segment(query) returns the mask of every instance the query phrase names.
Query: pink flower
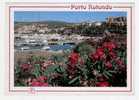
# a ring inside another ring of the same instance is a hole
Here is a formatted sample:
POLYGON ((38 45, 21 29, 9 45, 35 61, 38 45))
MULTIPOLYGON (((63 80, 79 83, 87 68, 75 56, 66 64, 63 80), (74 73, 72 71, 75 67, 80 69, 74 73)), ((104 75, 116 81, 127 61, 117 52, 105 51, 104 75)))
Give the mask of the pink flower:
POLYGON ((108 49, 110 52, 111 50, 116 48, 116 44, 113 42, 105 42, 103 45, 103 47, 108 49))
POLYGON ((42 86, 48 86, 48 83, 43 83, 42 86))
POLYGON ((113 59, 114 57, 115 59, 116 55, 114 52, 110 51, 109 54, 113 59))
POLYGON ((31 86, 41 86, 42 85, 41 82, 35 81, 34 80, 31 84, 31 86))
POLYGON ((102 48, 98 48, 95 53, 91 54, 91 59, 94 60, 100 60, 104 58, 104 49, 102 48))
POLYGON ((21 64, 20 67, 24 70, 28 69, 32 66, 29 64, 21 64))
POLYGON ((95 54, 91 54, 91 59, 94 60, 98 60, 99 58, 99 56, 96 52, 95 54))
POLYGON ((54 64, 54 62, 50 61, 45 61, 41 63, 41 70, 43 70, 43 71, 47 69, 49 66, 54 64))
POLYGON ((39 80, 34 79, 31 83, 31 86, 48 86, 48 83, 37 81, 39 80))
POLYGON ((105 65, 108 69, 112 68, 112 65, 109 61, 105 63, 105 65))
POLYGON ((79 58, 79 63, 82 65, 84 65, 85 62, 84 61, 82 58, 79 58))
POLYGON ((69 59, 70 64, 74 65, 78 63, 79 55, 80 54, 74 52, 70 54, 69 59))
POLYGON ((116 61, 117 64, 121 66, 122 65, 125 63, 123 61, 119 59, 119 60, 116 61))
POLYGON ((96 52, 100 58, 101 57, 104 55, 104 49, 103 48, 98 48, 96 51, 96 52))
POLYGON ((102 82, 105 81, 106 81, 106 77, 105 77, 102 75, 98 76, 97 75, 97 80, 102 82))
POLYGON ((47 78, 46 76, 40 76, 36 79, 39 81, 43 82, 48 79, 47 78))
POLYGON ((105 81, 103 82, 98 82, 97 81, 96 86, 101 87, 106 87, 110 86, 109 82, 105 81))

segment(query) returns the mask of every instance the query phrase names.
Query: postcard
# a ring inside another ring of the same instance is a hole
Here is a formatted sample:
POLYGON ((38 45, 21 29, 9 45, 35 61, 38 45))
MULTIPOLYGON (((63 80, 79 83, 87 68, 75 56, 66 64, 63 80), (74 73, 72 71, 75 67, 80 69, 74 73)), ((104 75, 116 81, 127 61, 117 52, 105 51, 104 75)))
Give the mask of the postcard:
POLYGON ((132 51, 133 44, 132 42, 134 34, 133 31, 133 5, 126 3, 12 3, 7 5, 7 26, 8 28, 7 33, 6 46, 7 54, 6 81, 6 85, 8 93, 33 93, 74 92, 90 92, 95 93, 99 92, 106 93, 133 93, 133 73, 132 75, 133 67, 132 61, 133 49, 132 51))

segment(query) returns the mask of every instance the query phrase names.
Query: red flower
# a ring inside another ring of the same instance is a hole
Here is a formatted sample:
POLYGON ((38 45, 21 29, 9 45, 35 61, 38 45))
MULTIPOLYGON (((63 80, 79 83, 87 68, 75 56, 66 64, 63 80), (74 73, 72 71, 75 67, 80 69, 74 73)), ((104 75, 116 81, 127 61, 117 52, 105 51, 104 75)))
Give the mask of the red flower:
POLYGON ((42 82, 35 80, 34 80, 31 82, 31 86, 48 86, 48 83, 42 82))
POLYGON ((74 65, 78 63, 79 55, 80 54, 74 52, 70 54, 69 59, 70 64, 74 65))
POLYGON ((117 64, 121 66, 122 65, 125 63, 123 61, 119 59, 119 60, 116 61, 117 64))
POLYGON ((110 51, 109 54, 113 59, 114 57, 115 59, 116 55, 114 52, 110 51))
POLYGON ((54 62, 50 61, 45 61, 41 63, 41 70, 43 70, 43 71, 47 69, 49 66, 54 64, 54 62))
POLYGON ((42 86, 48 86, 48 83, 42 83, 42 86))
POLYGON ((47 78, 46 76, 40 76, 36 79, 39 81, 43 82, 48 79, 47 78))
POLYGON ((113 42, 105 42, 103 45, 103 47, 108 49, 110 52, 111 50, 116 48, 116 44, 113 42))
POLYGON ((98 82, 97 81, 96 86, 101 87, 106 87, 110 86, 109 82, 105 81, 103 82, 98 82))
POLYGON ((32 81, 31 86, 48 86, 48 83, 39 82, 35 81, 37 82, 33 82, 32 81))
POLYGON ((25 70, 31 67, 30 64, 21 64, 20 67, 24 70, 25 70))
POLYGON ((96 52, 98 55, 100 57, 104 55, 104 49, 102 48, 98 48, 96 51, 96 52))
POLYGON ((105 63, 105 65, 108 69, 112 68, 112 65, 109 61, 105 63))
POLYGON ((31 86, 40 86, 41 84, 41 83, 37 81, 33 81, 31 84, 31 86))
POLYGON ((97 80, 102 82, 106 81, 106 77, 105 77, 102 75, 98 75, 97 78, 97 80))
POLYGON ((99 58, 99 56, 96 52, 95 54, 91 54, 91 59, 94 60, 98 60, 99 58))
POLYGON ((104 57, 104 49, 102 48, 98 48, 95 53, 91 54, 91 59, 93 60, 97 60, 105 58, 104 57))
POLYGON ((79 59, 79 63, 82 65, 85 63, 83 59, 79 59))

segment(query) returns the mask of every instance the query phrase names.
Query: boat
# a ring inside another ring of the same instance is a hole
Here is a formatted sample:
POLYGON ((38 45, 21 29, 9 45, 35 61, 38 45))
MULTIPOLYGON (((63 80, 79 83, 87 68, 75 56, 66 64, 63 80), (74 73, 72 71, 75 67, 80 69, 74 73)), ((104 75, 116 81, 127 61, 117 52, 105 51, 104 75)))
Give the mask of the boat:
POLYGON ((42 50, 50 50, 50 47, 48 46, 44 46, 43 45, 42 50))
POLYGON ((22 52, 24 50, 29 50, 31 48, 28 46, 22 46, 21 48, 22 52))

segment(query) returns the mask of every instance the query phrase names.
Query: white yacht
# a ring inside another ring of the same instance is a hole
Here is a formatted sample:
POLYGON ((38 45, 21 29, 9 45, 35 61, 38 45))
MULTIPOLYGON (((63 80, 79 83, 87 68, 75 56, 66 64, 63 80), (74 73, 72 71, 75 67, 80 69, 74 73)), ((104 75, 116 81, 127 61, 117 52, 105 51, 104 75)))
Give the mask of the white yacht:
POLYGON ((44 46, 43 45, 42 50, 50 50, 50 47, 48 46, 44 46))

